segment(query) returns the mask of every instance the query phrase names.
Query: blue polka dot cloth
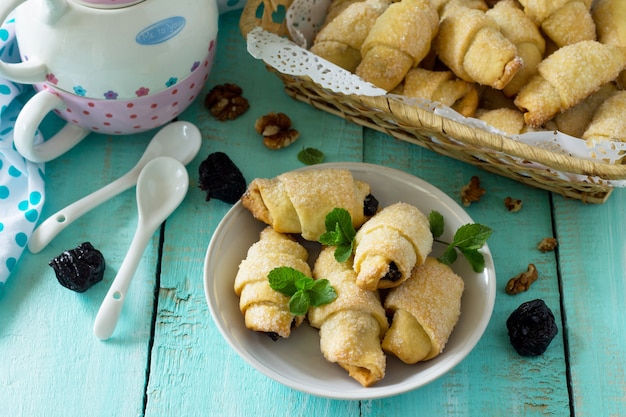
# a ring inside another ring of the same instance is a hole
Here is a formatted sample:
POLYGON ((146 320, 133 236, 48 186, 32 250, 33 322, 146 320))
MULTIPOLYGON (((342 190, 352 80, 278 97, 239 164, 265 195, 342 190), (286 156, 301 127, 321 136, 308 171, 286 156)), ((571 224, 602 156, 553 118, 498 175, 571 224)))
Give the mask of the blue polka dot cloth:
MULTIPOLYGON (((10 82, 0 77, 0 292, 26 247, 28 240, 38 221, 44 202, 44 165, 26 161, 16 150, 13 143, 13 130, 16 118, 22 107, 22 99, 32 93, 32 87, 10 82)), ((6 62, 20 62, 18 49, 14 39, 14 19, 10 16, 0 28, 0 59, 6 62)), ((34 141, 39 142, 43 138, 37 137, 34 141)))

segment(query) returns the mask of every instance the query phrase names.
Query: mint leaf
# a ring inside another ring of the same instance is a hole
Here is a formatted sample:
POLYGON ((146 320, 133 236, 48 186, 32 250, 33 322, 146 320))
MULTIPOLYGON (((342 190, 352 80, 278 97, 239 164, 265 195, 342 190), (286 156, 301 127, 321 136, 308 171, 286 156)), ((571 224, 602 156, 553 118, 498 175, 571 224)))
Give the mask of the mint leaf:
POLYGON ((295 315, 305 315, 311 305, 318 306, 332 302, 338 296, 328 280, 324 279, 315 280, 300 271, 290 267, 276 267, 268 275, 269 284, 272 289, 290 297, 289 304, 290 312, 295 315))
POLYGON ((334 256, 338 263, 339 262, 346 262, 351 255, 352 255, 353 249, 353 244, 352 241, 350 245, 337 246, 334 253, 334 256))
POLYGON ((307 291, 299 290, 294 294, 289 301, 290 312, 295 315, 305 315, 307 312, 310 305, 310 299, 309 295, 307 291))
POLYGON ((484 256, 476 249, 460 249, 461 252, 465 257, 471 265, 473 270, 478 273, 483 271, 485 264, 484 256))
POLYGON ((478 250, 484 245, 492 233, 492 229, 486 226, 479 224, 467 224, 460 227, 456 232, 454 237, 453 244, 460 249, 468 249, 478 250))
POLYGON ((438 261, 446 265, 450 265, 456 261, 457 257, 457 253, 454 246, 453 245, 449 245, 446 249, 444 253, 438 258, 437 257, 438 261))
POLYGON ((335 208, 327 214, 325 220, 325 224, 327 231, 333 231, 341 235, 346 242, 349 242, 353 240, 356 234, 356 230, 354 228, 350 214, 346 209, 340 208, 335 208))
POLYGON ((444 230, 444 219, 442 214, 434 210, 430 212, 429 217, 430 230, 434 238, 438 238, 443 234, 444 230))
POLYGON ((268 275, 270 287, 276 291, 288 296, 292 296, 298 289, 296 286, 296 280, 302 277, 306 277, 306 275, 296 269, 289 267, 279 267, 272 270, 268 275))
POLYGON ((327 279, 319 279, 315 280, 313 285, 309 292, 310 301, 312 306, 320 306, 332 302, 337 296, 336 292, 327 279))
MULTIPOLYGON (((457 249, 465 257, 475 272, 483 272, 485 265, 484 256, 478 251, 484 245, 492 233, 492 229, 480 224, 474 223, 461 226, 455 233, 452 243, 445 243, 448 245, 444 253, 437 259, 443 264, 450 265, 456 261, 457 257, 457 249)), ((434 211, 429 214, 430 227, 435 239, 438 237, 435 233, 443 234, 443 216, 434 211)))
POLYGON ((322 163, 325 157, 323 152, 317 149, 309 147, 303 149, 298 153, 297 157, 299 161, 306 165, 312 165, 322 163))
POLYGON ((348 211, 342 208, 335 208, 326 215, 325 222, 326 232, 319 237, 319 242, 324 245, 336 247, 335 253, 335 257, 338 262, 345 262, 351 255, 353 248, 356 231, 352 223, 351 217, 348 211))
POLYGON ((312 288, 315 281, 310 277, 308 277, 303 274, 300 276, 302 277, 298 277, 295 282, 295 287, 300 291, 307 291, 311 289, 312 288))

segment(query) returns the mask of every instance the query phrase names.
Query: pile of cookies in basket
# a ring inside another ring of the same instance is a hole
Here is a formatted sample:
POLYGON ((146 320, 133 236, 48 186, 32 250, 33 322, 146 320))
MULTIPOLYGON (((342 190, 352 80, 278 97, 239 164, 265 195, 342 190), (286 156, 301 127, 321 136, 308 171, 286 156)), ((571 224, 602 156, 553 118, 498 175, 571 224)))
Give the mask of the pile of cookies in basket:
POLYGON ((592 141, 626 141, 626 27, 626 1, 620 0, 332 0, 325 19, 310 48, 311 52, 355 74, 388 92, 435 101, 449 106, 464 116, 479 118, 510 135, 539 130, 558 130, 569 135, 592 141))

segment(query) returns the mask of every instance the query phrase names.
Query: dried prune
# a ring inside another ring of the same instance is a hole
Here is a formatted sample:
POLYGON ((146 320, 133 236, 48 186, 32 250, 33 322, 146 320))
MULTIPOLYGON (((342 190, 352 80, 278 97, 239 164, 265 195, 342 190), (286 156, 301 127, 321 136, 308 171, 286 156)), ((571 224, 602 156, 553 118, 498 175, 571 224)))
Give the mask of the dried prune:
POLYGON ((402 275, 398 268, 398 267, 396 263, 392 261, 389 265, 389 269, 387 273, 384 277, 384 279, 389 280, 387 281, 395 282, 402 278, 402 275))
POLYGON ((542 299, 536 299, 521 304, 508 318, 506 324, 511 344, 520 355, 525 356, 538 356, 545 352, 545 351, 558 332, 558 329, 552 312, 542 299))
POLYGON ((94 248, 90 242, 85 242, 73 249, 67 250, 58 256, 49 261, 49 265, 54 269, 57 279, 61 285, 71 290, 82 293, 95 284, 103 279, 104 272, 106 266, 104 257, 100 251, 94 248))
POLYGON ((207 193, 206 197, 206 201, 215 198, 230 204, 236 203, 246 190, 246 181, 238 167, 233 162, 224 152, 216 152, 209 155, 199 166, 199 188, 207 193))
POLYGON ((377 199, 371 194, 369 194, 365 197, 364 204, 364 215, 368 217, 373 216, 378 211, 379 203, 377 199))

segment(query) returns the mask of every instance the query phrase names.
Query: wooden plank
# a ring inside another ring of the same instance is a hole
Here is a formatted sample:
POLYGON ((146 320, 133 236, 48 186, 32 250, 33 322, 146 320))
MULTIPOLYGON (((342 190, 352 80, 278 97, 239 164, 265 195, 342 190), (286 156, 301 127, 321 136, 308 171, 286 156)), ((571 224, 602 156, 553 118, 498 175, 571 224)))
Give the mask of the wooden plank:
POLYGON ((626 291, 626 211, 626 190, 620 189, 614 191, 608 201, 602 205, 586 205, 556 196, 554 202, 557 234, 559 241, 559 261, 563 290, 563 300, 568 328, 569 349, 575 411, 577 417, 622 416, 626 414, 626 320, 622 313, 626 291))
MULTIPOLYGON (((112 339, 103 344, 92 335, 93 320, 130 244, 137 220, 134 189, 127 191, 82 217, 60 234, 46 249, 35 255, 25 252, 5 287, 0 304, 0 340, 3 362, 0 380, 3 415, 98 416, 142 414, 145 372, 152 314, 155 268, 157 262, 158 234, 153 238, 140 263, 129 293, 116 333, 112 339), (87 240, 103 253, 108 263, 103 281, 81 294, 70 291, 59 284, 48 261, 65 250, 73 248, 87 240)), ((150 135, 146 134, 132 137, 111 137, 92 135, 67 154, 46 164, 46 201, 43 214, 44 218, 120 176, 132 167, 141 155, 150 135)))
POLYGON ((565 360, 562 330, 544 354, 536 358, 520 357, 509 343, 505 320, 520 303, 536 298, 544 299, 560 322, 559 292, 554 253, 542 254, 535 246, 544 237, 553 235, 548 193, 494 175, 376 132, 367 132, 365 148, 365 161, 397 168, 413 174, 435 185, 460 203, 460 190, 474 174, 480 178, 482 187, 488 190, 481 200, 465 209, 475 221, 490 226, 494 232, 489 242, 496 268, 498 286, 493 316, 485 334, 472 353, 452 371, 428 386, 400 396, 366 403, 364 415, 371 416, 396 415, 443 415, 452 416, 485 415, 529 416, 548 415, 569 416, 569 401, 567 389, 565 360), (540 278, 527 292, 513 296, 507 295, 504 290, 508 279, 526 270, 529 263, 535 263, 540 273, 540 278), (523 209, 516 213, 509 213, 502 202, 508 196, 523 200, 523 209))
MULTIPOLYGON (((359 402, 334 401, 310 396, 285 387, 262 375, 241 359, 227 344, 212 321, 205 299, 203 284, 203 260, 213 231, 230 206, 218 200, 205 201, 205 194, 192 185, 184 205, 167 221, 155 334, 147 393, 146 416, 215 415, 231 416, 294 415, 312 415, 321 416, 354 415, 358 412, 359 402)), ((207 84, 205 93, 215 85, 232 82, 241 86, 251 105, 249 111, 235 121, 217 122, 198 103, 180 118, 196 123, 205 137, 200 154, 189 166, 191 180, 197 184, 197 170, 200 163, 210 152, 221 151, 226 152, 240 168, 248 181, 256 177, 273 177, 281 172, 303 166, 295 156, 301 148, 310 146, 325 151, 328 161, 360 161, 362 157, 362 141, 361 128, 287 97, 279 78, 265 70, 264 65, 247 54, 243 40, 237 26, 239 13, 221 15, 218 45, 218 59, 207 84), (294 128, 300 131, 302 137, 290 147, 276 151, 267 149, 253 127, 257 118, 272 111, 283 112, 292 118, 294 128)))

